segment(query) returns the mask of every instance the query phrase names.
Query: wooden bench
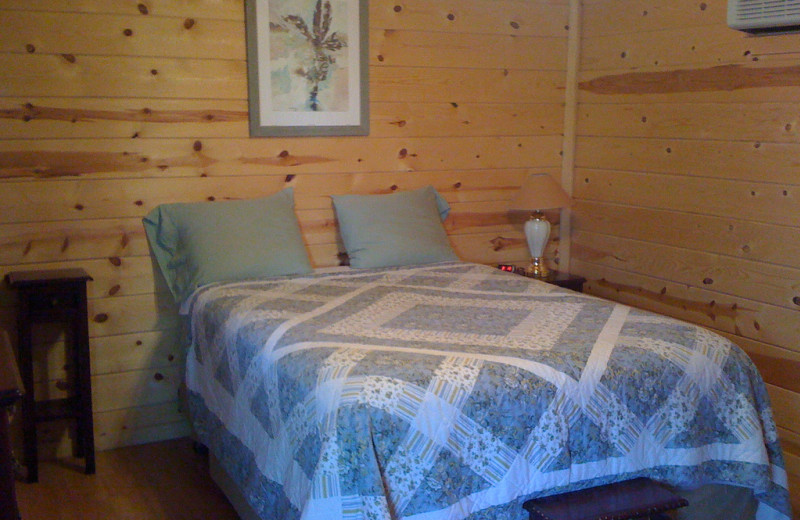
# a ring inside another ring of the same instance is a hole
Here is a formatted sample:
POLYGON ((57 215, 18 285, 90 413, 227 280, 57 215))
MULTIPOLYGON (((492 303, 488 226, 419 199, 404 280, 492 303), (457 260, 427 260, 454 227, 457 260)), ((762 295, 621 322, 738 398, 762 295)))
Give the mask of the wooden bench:
POLYGON ((630 480, 526 501, 523 506, 530 514, 530 520, 624 520, 642 518, 650 518, 650 520, 666 520, 670 518, 662 513, 688 505, 688 501, 666 489, 648 478, 638 478, 630 480))

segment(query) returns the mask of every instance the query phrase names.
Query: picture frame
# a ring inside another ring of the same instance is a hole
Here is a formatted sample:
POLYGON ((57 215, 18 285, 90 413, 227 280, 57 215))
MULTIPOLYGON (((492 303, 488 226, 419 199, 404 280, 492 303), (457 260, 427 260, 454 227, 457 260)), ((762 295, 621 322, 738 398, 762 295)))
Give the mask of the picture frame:
POLYGON ((249 128, 251 137, 332 136, 369 135, 368 14, 368 0, 245 0, 246 44, 247 51, 249 128))

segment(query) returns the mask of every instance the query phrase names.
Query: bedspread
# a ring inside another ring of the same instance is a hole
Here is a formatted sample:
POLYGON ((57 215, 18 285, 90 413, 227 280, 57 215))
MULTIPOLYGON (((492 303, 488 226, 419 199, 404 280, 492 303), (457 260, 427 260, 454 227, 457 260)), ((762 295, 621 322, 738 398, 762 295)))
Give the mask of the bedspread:
POLYGON ((417 519, 525 519, 524 499, 642 476, 681 487, 716 482, 751 487, 759 501, 758 518, 790 518, 785 470, 764 384, 749 358, 736 346, 707 329, 475 264, 449 263, 415 267, 314 274, 307 276, 211 285, 198 289, 182 310, 190 316, 191 346, 187 362, 187 384, 195 428, 263 519, 417 519))

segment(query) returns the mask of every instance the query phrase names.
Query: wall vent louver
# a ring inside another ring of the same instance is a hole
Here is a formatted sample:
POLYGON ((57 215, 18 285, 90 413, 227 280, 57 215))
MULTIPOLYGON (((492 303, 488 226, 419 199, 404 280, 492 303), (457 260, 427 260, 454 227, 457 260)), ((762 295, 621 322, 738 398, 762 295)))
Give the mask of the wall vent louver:
POLYGON ((800 0, 729 0, 727 18, 729 27, 735 29, 753 33, 776 32, 784 32, 800 30, 800 0))

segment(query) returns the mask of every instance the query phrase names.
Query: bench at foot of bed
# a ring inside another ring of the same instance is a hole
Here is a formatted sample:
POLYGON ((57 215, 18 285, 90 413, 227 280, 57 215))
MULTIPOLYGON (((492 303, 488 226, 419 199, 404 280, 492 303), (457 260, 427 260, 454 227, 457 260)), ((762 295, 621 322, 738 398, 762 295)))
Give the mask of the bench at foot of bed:
POLYGON ((640 518, 650 518, 650 520, 666 520, 670 518, 662 513, 688 505, 688 501, 647 478, 639 478, 631 480, 530 500, 522 505, 530 513, 530 520, 624 520, 640 518))

